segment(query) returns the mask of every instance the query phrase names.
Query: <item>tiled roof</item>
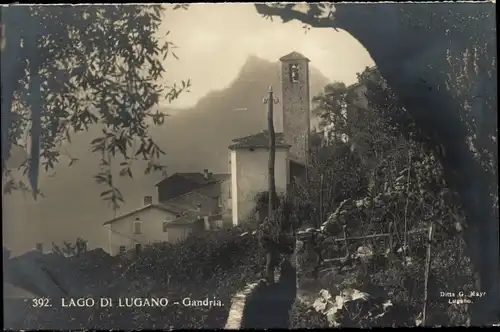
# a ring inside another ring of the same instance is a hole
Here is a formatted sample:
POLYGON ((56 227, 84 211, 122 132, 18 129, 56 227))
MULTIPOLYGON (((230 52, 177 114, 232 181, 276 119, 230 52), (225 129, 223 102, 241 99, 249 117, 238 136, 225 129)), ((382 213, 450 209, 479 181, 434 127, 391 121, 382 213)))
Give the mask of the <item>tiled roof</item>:
POLYGON ((308 58, 303 55, 299 53, 294 51, 280 58, 281 61, 296 60, 305 60, 310 61, 308 58))
POLYGON ((203 213, 195 211, 176 205, 166 204, 151 204, 117 217, 104 223, 103 225, 107 225, 131 215, 135 213, 143 211, 152 208, 156 208, 173 214, 181 216, 168 224, 169 225, 185 225, 193 223, 203 217, 203 213))
POLYGON ((200 184, 198 185, 203 185, 211 183, 215 180, 214 179, 210 177, 208 178, 209 179, 205 178, 204 174, 198 173, 176 173, 180 176, 188 180, 193 183, 200 184))
POLYGON ((203 173, 193 173, 176 173, 162 180, 154 186, 160 187, 159 197, 162 203, 163 202, 169 199, 175 198, 196 190, 209 186, 214 185, 229 179, 231 177, 227 174, 217 174, 209 173, 208 180, 203 173))
POLYGON ((154 208, 173 214, 181 214, 182 212, 177 208, 173 208, 160 204, 150 204, 140 208, 122 215, 121 215, 103 223, 103 225, 107 225, 122 219, 126 217, 145 210, 149 209, 154 208))
MULTIPOLYGON (((188 214, 190 215, 185 215, 177 219, 170 222, 166 225, 167 227, 172 226, 179 226, 190 225, 197 222, 204 222, 204 215, 188 214)), ((213 221, 222 219, 222 215, 212 215, 208 216, 208 221, 213 221)))
MULTIPOLYGON (((255 148, 269 148, 269 135, 268 131, 264 131, 257 134, 252 135, 236 139, 234 139, 232 144, 229 147, 229 149, 255 148)), ((275 133, 275 144, 276 148, 289 148, 291 145, 286 143, 283 133, 275 133)))
POLYGON ((155 185, 157 186, 162 182, 167 180, 175 176, 181 177, 187 180, 192 183, 199 185, 203 185, 221 181, 231 178, 229 174, 211 174, 207 180, 204 174, 196 172, 178 172, 162 180, 155 185))
POLYGON ((173 204, 168 202, 164 202, 166 203, 159 204, 177 215, 186 215, 195 212, 177 204, 173 204))
POLYGON ((191 214, 186 214, 188 215, 184 215, 179 218, 167 223, 166 227, 173 226, 178 226, 189 225, 194 223, 204 218, 201 218, 203 217, 197 215, 191 214))
POLYGON ((231 177, 231 175, 229 174, 224 174, 220 173, 222 174, 212 174, 213 178, 217 181, 225 181, 230 179, 231 177))

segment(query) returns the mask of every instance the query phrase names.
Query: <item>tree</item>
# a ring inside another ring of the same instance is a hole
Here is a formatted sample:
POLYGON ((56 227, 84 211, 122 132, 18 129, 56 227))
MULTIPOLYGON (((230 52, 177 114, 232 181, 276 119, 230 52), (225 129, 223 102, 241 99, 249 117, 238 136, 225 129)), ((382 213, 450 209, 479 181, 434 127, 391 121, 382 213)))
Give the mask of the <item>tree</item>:
POLYGON ((68 257, 77 256, 87 251, 87 241, 84 240, 80 238, 77 238, 76 242, 74 244, 67 241, 64 241, 62 246, 60 246, 54 243, 52 243, 52 249, 53 253, 63 257, 68 257))
POLYGON ((478 288, 489 295, 475 303, 471 316, 471 324, 482 325, 497 321, 500 310, 498 235, 497 163, 496 90, 496 33, 493 3, 465 3, 459 4, 443 3, 432 5, 432 10, 425 4, 279 4, 273 5, 255 4, 258 13, 268 17, 278 16, 285 22, 298 19, 308 27, 342 29, 349 33, 365 47, 375 62, 379 71, 427 139, 429 145, 443 167, 446 180, 453 191, 458 192, 468 221, 464 235, 479 281, 478 288))
MULTIPOLYGON (((190 81, 182 81, 180 85, 167 86, 160 82, 165 72, 162 62, 168 55, 176 56, 171 50, 176 46, 157 34, 165 7, 149 5, 145 6, 68 6, 11 6, 2 8, 2 173, 5 192, 21 187, 14 180, 6 164, 14 145, 30 151, 29 159, 21 166, 28 177, 35 200, 38 192, 38 176, 40 165, 47 171, 60 161, 64 154, 60 146, 65 142, 71 142, 71 136, 96 124, 102 125, 102 135, 92 140, 92 151, 101 155, 101 172, 94 177, 96 181, 108 186, 101 196, 112 204, 115 210, 123 199, 115 183, 111 169, 112 160, 120 157, 120 175, 132 176, 131 165, 136 158, 141 156, 148 161, 147 171, 162 169, 157 160, 163 152, 148 134, 149 123, 162 124, 166 115, 155 109, 162 97, 170 102, 190 86, 190 81)), ((182 4, 168 7, 174 10, 186 7, 182 4)), ((77 159, 69 157, 71 166, 77 159)))

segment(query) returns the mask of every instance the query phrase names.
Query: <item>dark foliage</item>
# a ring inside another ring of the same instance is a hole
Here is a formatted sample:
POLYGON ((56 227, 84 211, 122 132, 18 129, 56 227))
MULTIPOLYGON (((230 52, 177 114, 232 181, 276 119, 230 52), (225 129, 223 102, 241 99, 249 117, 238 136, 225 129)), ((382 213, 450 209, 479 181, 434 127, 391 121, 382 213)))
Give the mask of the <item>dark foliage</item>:
POLYGON ((355 38, 365 47, 382 75, 404 109, 410 114, 426 143, 443 169, 443 175, 450 190, 458 194, 465 214, 467 226, 463 233, 468 252, 478 276, 476 287, 488 294, 483 301, 478 301, 473 307, 471 318, 472 324, 483 325, 498 321, 500 306, 498 233, 497 100, 497 72, 495 3, 447 3, 433 4, 433 10, 429 11, 428 5, 415 3, 407 4, 394 3, 378 4, 341 4, 325 3, 308 5, 306 9, 289 4, 255 4, 257 11, 267 17, 279 17, 285 22, 297 20, 309 26, 344 30, 355 38))
MULTIPOLYGON (((98 124, 102 125, 102 133, 91 141, 92 151, 100 157, 100 172, 95 175, 95 181, 107 187, 101 196, 116 209, 123 198, 115 183, 111 169, 112 160, 119 156, 120 176, 132 176, 131 168, 134 161, 141 157, 149 161, 144 173, 164 169, 157 161, 164 152, 151 138, 148 122, 157 125, 163 124, 165 115, 157 109, 159 102, 163 100, 170 102, 190 87, 190 81, 182 81, 180 86, 159 84, 166 71, 162 63, 168 55, 176 56, 172 51, 175 46, 171 41, 162 42, 157 33, 166 7, 156 6, 14 6, 2 7, 2 176, 6 183, 3 191, 7 193, 16 188, 28 189, 24 183, 18 183, 6 166, 13 145, 25 150, 30 145, 30 157, 20 167, 28 178, 35 200, 38 193, 39 168, 49 171, 66 156, 71 167, 78 160, 67 153, 63 147, 64 142, 71 143, 71 137, 78 132, 88 131, 91 126, 98 124)), ((185 8, 177 5, 168 9, 185 8)))
MULTIPOLYGON (((325 93, 317 98, 322 114, 341 113, 338 107, 346 109, 353 119, 360 117, 368 121, 352 121, 333 128, 332 141, 340 140, 343 134, 345 144, 353 148, 341 151, 348 156, 354 154, 359 163, 359 173, 345 172, 342 181, 347 185, 342 189, 337 180, 328 173, 331 169, 350 169, 343 162, 344 156, 338 154, 322 163, 312 164, 310 187, 301 195, 318 208, 318 191, 328 197, 334 197, 337 190, 345 190, 347 198, 331 205, 322 203, 328 218, 321 226, 322 233, 308 236, 299 255, 299 279, 315 279, 320 286, 332 292, 332 296, 337 296, 344 290, 358 290, 372 295, 374 285, 381 288, 385 294, 384 300, 392 300, 391 309, 380 316, 361 310, 366 301, 356 300, 348 305, 360 306, 354 314, 348 306, 334 314, 325 309, 333 325, 365 327, 387 324, 415 326, 422 308, 424 297, 424 275, 427 245, 426 232, 416 233, 434 223, 437 228, 432 246, 432 262, 429 280, 429 311, 426 324, 465 324, 466 314, 462 311, 447 305, 439 295, 439 289, 470 289, 473 280, 470 269, 470 262, 463 254, 464 245, 459 236, 463 229, 463 212, 458 202, 457 195, 451 191, 444 180, 443 169, 426 145, 421 133, 411 120, 406 117, 399 102, 375 69, 367 70, 359 76, 360 84, 366 88, 364 95, 366 106, 360 107, 354 103, 355 98, 341 85, 325 88, 325 93), (363 238, 346 243, 335 239, 347 237, 363 237, 368 235, 386 233, 390 231, 393 236, 382 238, 363 238), (346 258, 324 266, 321 258, 342 258, 346 258), (370 251, 370 258, 360 258, 359 252, 370 251), (406 313, 393 322, 395 312, 406 313), (336 98, 342 98, 344 106, 337 106, 336 98), (451 264, 461 264, 458 270, 453 268, 451 264), (455 258, 447 261, 444 257, 455 258)), ((324 300, 332 306, 334 300, 324 300)))
MULTIPOLYGON (((216 232, 197 237, 188 238, 185 243, 177 245, 163 244, 153 245, 137 255, 133 254, 123 256, 111 257, 99 250, 90 251, 79 256, 65 258, 58 255, 48 255, 34 254, 9 261, 8 281, 15 285, 20 281, 16 273, 21 260, 29 261, 42 265, 66 293, 65 297, 91 297, 95 299, 110 297, 116 302, 119 297, 167 297, 170 302, 179 301, 187 297, 198 300, 215 298, 223 303, 223 307, 197 307, 171 306, 163 308, 119 308, 115 306, 111 308, 61 308, 59 296, 38 293, 42 296, 51 297, 53 308, 33 308, 32 303, 28 302, 18 309, 16 317, 11 317, 8 328, 19 329, 121 329, 222 328, 226 321, 231 302, 231 296, 250 282, 254 281, 263 264, 263 256, 253 236, 241 237, 242 229, 233 230, 216 232)), ((14 306, 8 302, 5 306, 14 306)))

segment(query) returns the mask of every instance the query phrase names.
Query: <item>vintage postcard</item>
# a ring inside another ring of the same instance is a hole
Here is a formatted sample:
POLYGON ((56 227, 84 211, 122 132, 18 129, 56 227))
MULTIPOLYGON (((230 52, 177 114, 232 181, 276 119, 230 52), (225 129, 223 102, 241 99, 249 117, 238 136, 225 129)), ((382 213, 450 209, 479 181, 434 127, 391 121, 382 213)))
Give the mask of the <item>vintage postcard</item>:
POLYGON ((201 3, 193 4, 5 5, 1 6, 1 112, 4 291, 4 328, 15 330, 137 330, 372 327, 421 326, 488 326, 499 323, 500 310, 498 228, 497 71, 495 2, 378 3, 320 2, 316 3, 201 3))

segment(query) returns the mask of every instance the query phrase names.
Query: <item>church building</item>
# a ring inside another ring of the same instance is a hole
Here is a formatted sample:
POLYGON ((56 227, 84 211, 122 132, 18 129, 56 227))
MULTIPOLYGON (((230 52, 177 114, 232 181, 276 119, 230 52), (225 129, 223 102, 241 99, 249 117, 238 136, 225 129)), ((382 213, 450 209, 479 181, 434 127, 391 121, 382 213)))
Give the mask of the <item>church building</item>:
MULTIPOLYGON (((275 135, 276 156, 275 161, 275 181, 277 193, 285 193, 294 177, 303 175, 309 154, 311 133, 310 126, 311 102, 309 88, 309 60, 300 53, 294 52, 280 58, 281 66, 281 81, 282 95, 274 110, 283 112, 283 132, 275 135)), ((269 133, 265 131, 249 136, 234 139, 230 146, 231 196, 232 224, 236 227, 246 220, 254 211, 256 196, 260 193, 268 190, 269 133)))

